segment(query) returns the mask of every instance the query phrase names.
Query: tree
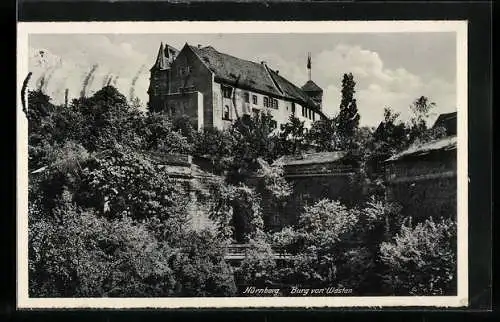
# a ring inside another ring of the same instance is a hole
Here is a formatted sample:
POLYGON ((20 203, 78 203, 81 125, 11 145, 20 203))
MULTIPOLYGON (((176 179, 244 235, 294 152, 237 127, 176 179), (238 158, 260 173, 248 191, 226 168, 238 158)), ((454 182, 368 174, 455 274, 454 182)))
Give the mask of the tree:
POLYGON ((97 216, 91 209, 83 210, 67 200, 54 209, 54 216, 48 217, 30 218, 29 249, 29 291, 31 297, 88 297, 117 296, 121 297, 166 296, 172 293, 175 279, 167 263, 172 251, 169 247, 155 238, 145 224, 135 222, 126 216, 112 220, 97 216))
POLYGON ((275 154, 276 142, 273 137, 274 135, 275 125, 271 113, 263 113, 255 114, 252 116, 244 115, 236 120, 230 132, 233 136, 235 140, 235 144, 233 147, 234 158, 233 159, 231 173, 229 173, 229 181, 235 183, 241 182, 255 173, 259 167, 258 159, 262 158, 270 162, 276 157, 275 154))
POLYGON ((442 219, 436 222, 432 218, 413 226, 410 221, 402 224, 400 232, 391 241, 380 243, 381 258, 387 269, 384 278, 385 285, 396 295, 416 295, 420 296, 439 295, 451 295, 456 293, 456 222, 450 219, 442 219))
POLYGON ((179 116, 174 118, 173 122, 173 130, 178 132, 184 137, 187 139, 188 143, 193 144, 197 141, 199 137, 196 129, 197 125, 193 122, 189 116, 185 115, 181 115, 179 116))
POLYGON ((400 151, 408 145, 408 132, 404 123, 398 120, 399 116, 399 113, 395 113, 387 106, 384 110, 384 119, 375 130, 373 134, 373 155, 380 156, 383 158, 387 157, 395 153, 400 151))
POLYGON ((214 173, 222 174, 230 170, 234 155, 234 148, 236 144, 236 140, 230 131, 226 130, 220 130, 216 128, 206 128, 196 135, 196 139, 194 143, 193 152, 194 155, 200 157, 207 158, 211 161, 214 173))
POLYGON ((234 291, 233 275, 224 257, 226 237, 213 236, 205 232, 194 232, 188 217, 186 192, 177 182, 169 177, 169 172, 151 155, 150 150, 172 153, 184 153, 190 150, 187 139, 173 129, 172 122, 161 115, 154 114, 144 115, 127 104, 126 98, 109 85, 88 98, 75 99, 67 109, 51 105, 49 97, 36 93, 30 102, 30 157, 35 161, 30 164, 29 185, 29 272, 30 296, 96 296, 162 296, 202 294, 208 296, 232 295, 234 291))
POLYGON ((299 285, 303 287, 317 287, 334 286, 351 288, 360 293, 374 291, 373 284, 376 277, 376 253, 370 248, 374 241, 378 240, 383 227, 386 214, 386 208, 383 204, 374 202, 370 203, 363 209, 349 209, 337 201, 323 199, 310 206, 305 207, 304 212, 300 214, 299 221, 295 227, 287 227, 273 235, 273 242, 277 248, 283 249, 293 256, 289 263, 278 272, 277 277, 280 282, 287 284, 299 285))
POLYGON ((307 145, 305 138, 305 128, 304 124, 305 122, 296 117, 292 114, 289 118, 288 122, 284 124, 279 135, 277 139, 276 154, 279 155, 292 155, 297 154, 302 152, 306 149, 307 145))
POLYGON ((140 120, 143 116, 141 112, 129 105, 125 96, 112 86, 105 86, 90 97, 83 97, 76 99, 70 104, 69 108, 78 112, 81 118, 76 125, 79 131, 78 137, 73 138, 82 143, 85 148, 92 152, 112 147, 118 144, 132 144, 138 141, 134 127, 140 120))
POLYGON ((338 149, 339 141, 337 130, 336 120, 334 119, 325 118, 314 122, 311 128, 306 135, 306 141, 313 146, 314 146, 317 152, 334 151, 338 149))
POLYGON ((133 126, 132 131, 134 139, 137 143, 137 147, 144 150, 157 151, 174 154, 187 154, 191 153, 193 148, 192 144, 187 137, 183 136, 180 130, 176 130, 172 121, 165 113, 149 113, 144 117, 138 118, 133 126))
POLYGON ((338 131, 341 141, 342 148, 346 149, 350 147, 355 130, 358 127, 360 116, 358 112, 356 100, 354 97, 356 84, 353 77, 352 73, 343 75, 342 84, 342 89, 341 91, 342 95, 339 114, 337 118, 337 123, 338 131))
POLYGON ((424 96, 420 96, 419 98, 415 99, 410 108, 413 115, 410 119, 408 126, 408 139, 411 144, 418 144, 427 142, 443 137, 446 133, 445 129, 441 128, 432 129, 432 128, 429 129, 427 125, 429 116, 431 111, 436 107, 436 104, 429 99, 428 97, 424 96))

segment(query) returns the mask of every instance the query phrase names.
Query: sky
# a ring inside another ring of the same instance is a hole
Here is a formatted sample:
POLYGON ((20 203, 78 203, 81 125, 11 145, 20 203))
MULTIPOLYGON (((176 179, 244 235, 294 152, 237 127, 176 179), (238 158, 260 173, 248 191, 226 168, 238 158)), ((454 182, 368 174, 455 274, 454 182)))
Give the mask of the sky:
POLYGON ((430 122, 441 113, 456 111, 456 34, 451 32, 414 33, 394 33, 348 33, 296 34, 78 34, 29 35, 29 68, 33 73, 29 88, 39 87, 43 75, 43 90, 57 103, 64 102, 64 90, 68 87, 70 99, 80 96, 86 78, 85 94, 90 95, 108 83, 113 84, 128 98, 137 96, 145 106, 148 100, 149 70, 154 63, 161 42, 181 50, 185 43, 192 45, 212 46, 217 50, 237 57, 258 62, 265 60, 269 66, 300 87, 307 81, 307 53, 311 52, 312 64, 312 80, 324 90, 323 107, 326 114, 332 116, 339 112, 341 79, 344 73, 352 72, 356 83, 356 96, 361 125, 376 126, 383 118, 384 107, 389 107, 400 114, 401 121, 410 118, 409 106, 418 97, 424 95, 437 104, 430 122), (89 78, 89 72, 95 70, 89 78))

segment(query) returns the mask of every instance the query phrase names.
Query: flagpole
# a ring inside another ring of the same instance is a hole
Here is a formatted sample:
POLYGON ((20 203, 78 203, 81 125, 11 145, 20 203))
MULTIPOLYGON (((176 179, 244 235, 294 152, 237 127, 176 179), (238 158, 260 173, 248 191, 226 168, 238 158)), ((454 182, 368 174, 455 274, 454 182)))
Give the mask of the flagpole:
POLYGON ((311 55, 309 51, 308 53, 308 57, 307 64, 308 72, 309 80, 313 79, 311 77, 311 55))

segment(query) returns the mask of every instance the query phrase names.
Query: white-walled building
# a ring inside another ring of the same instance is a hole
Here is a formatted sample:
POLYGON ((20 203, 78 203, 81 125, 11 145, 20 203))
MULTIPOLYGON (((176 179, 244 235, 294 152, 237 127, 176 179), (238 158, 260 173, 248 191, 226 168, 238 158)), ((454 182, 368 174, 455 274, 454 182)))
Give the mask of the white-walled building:
POLYGON ((199 129, 213 127, 221 129, 227 128, 239 117, 245 114, 259 113, 269 111, 274 118, 276 127, 287 122, 292 114, 305 122, 305 127, 310 129, 312 122, 326 116, 321 111, 322 90, 311 79, 301 88, 296 86, 263 62, 258 63, 242 59, 219 52, 212 47, 191 46, 187 44, 179 51, 172 47, 161 44, 155 64, 150 70, 149 107, 150 111, 162 111, 174 115, 188 115, 199 129))

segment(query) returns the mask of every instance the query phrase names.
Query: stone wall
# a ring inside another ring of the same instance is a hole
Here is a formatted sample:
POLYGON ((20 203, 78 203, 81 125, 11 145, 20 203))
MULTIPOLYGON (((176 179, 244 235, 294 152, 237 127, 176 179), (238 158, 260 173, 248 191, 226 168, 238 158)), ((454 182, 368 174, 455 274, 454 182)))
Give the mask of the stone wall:
POLYGON ((429 217, 456 217, 457 205, 456 150, 451 150, 417 157, 398 160, 387 165, 386 197, 388 201, 399 203, 403 208, 404 215, 410 215, 418 219, 423 219, 429 217))
POLYGON ((251 186, 256 188, 262 198, 262 208, 265 226, 269 229, 274 231, 278 231, 286 226, 291 226, 296 224, 299 216, 303 211, 305 206, 309 206, 322 199, 338 200, 346 205, 356 205, 364 198, 362 185, 356 181, 356 170, 344 165, 333 163, 331 164, 322 164, 285 167, 285 179, 292 185, 292 194, 283 201, 278 202, 273 198, 272 193, 264 189, 264 181, 260 178, 253 178, 247 182, 251 186), (314 174, 312 170, 317 170, 314 174))

